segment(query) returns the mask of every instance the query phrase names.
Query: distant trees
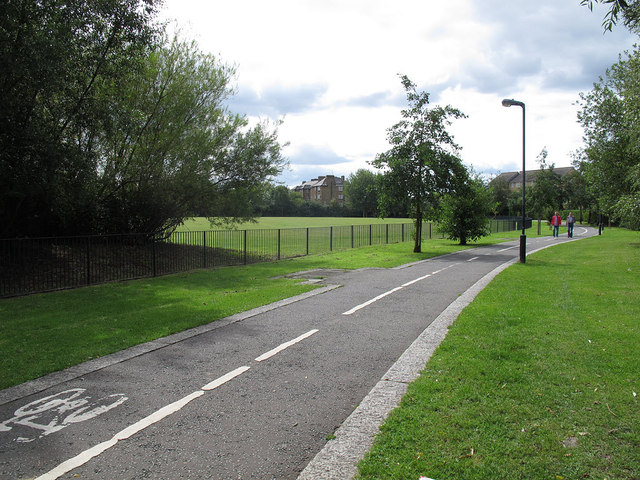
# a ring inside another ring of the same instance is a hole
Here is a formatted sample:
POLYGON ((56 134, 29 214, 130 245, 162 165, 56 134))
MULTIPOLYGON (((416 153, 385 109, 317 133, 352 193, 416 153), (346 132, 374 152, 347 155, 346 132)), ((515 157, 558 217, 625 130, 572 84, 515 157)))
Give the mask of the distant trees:
POLYGON ((201 52, 195 43, 167 39, 154 21, 157 0, 107 0, 96 2, 11 0, 0 5, 0 193, 0 236, 26 236, 68 234, 142 232, 158 235, 171 230, 187 216, 195 214, 243 219, 253 216, 269 179, 279 173, 285 163, 277 137, 277 124, 259 123, 251 126, 245 117, 229 113, 223 103, 233 92, 231 85, 234 69, 201 52))
POLYGON ((352 212, 360 212, 363 217, 372 216, 377 216, 378 212, 378 187, 380 180, 380 175, 365 169, 359 169, 347 178, 344 191, 346 204, 352 212))
POLYGON ((548 164, 547 161, 548 152, 544 147, 537 159, 540 169, 536 176, 534 185, 526 191, 527 198, 526 203, 529 212, 537 217, 538 223, 538 234, 540 234, 542 218, 550 218, 553 211, 560 209, 562 202, 561 176, 554 172, 554 163, 548 164))
POLYGON ((457 155, 459 148, 447 130, 453 119, 465 117, 462 112, 450 106, 443 107, 439 106, 429 108, 429 94, 425 92, 417 92, 415 84, 406 76, 400 77, 407 96, 408 108, 401 112, 403 119, 388 129, 388 139, 392 149, 378 155, 372 163, 375 167, 384 171, 381 184, 380 201, 383 216, 390 205, 397 205, 401 199, 406 199, 410 206, 410 215, 414 219, 416 235, 414 245, 414 252, 421 252, 422 220, 435 216, 440 196, 454 189, 455 179, 464 176, 465 169, 457 155))
POLYGON ((562 189, 565 201, 565 207, 579 213, 577 219, 579 222, 583 222, 583 211, 591 208, 594 203, 593 197, 589 193, 585 177, 580 171, 573 171, 564 176, 561 180, 562 189))
POLYGON ((513 195, 509 187, 509 183, 507 179, 503 177, 496 177, 489 183, 489 192, 491 196, 492 204, 492 213, 497 216, 507 216, 511 214, 510 205, 510 199, 513 195))
POLYGON ((267 188, 263 201, 261 215, 268 216, 300 216, 300 210, 304 202, 301 194, 294 191, 283 185, 271 186, 267 188))

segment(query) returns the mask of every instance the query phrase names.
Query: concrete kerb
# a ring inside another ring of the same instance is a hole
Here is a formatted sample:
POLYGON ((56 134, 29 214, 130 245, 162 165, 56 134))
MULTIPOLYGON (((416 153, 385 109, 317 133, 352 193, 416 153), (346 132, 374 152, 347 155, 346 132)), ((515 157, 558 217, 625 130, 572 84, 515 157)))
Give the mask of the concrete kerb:
MULTIPOLYGON (((360 404, 335 432, 335 438, 329 441, 300 474, 297 480, 339 480, 352 479, 357 472, 357 465, 371 447, 380 427, 390 412, 398 406, 410 383, 415 380, 446 335, 450 327, 465 307, 501 272, 520 260, 515 258, 497 267, 479 280, 447 307, 421 334, 387 372, 360 404)), ((527 252, 528 255, 555 245, 549 244, 527 252)))
POLYGON ((180 332, 95 359, 73 366, 61 371, 52 373, 31 381, 5 389, 0 391, 0 405, 31 395, 38 393, 62 383, 75 379, 107 367, 168 346, 196 336, 246 319, 277 308, 300 301, 313 296, 321 294, 340 287, 340 285, 327 285, 302 294, 230 316, 204 325, 180 332))

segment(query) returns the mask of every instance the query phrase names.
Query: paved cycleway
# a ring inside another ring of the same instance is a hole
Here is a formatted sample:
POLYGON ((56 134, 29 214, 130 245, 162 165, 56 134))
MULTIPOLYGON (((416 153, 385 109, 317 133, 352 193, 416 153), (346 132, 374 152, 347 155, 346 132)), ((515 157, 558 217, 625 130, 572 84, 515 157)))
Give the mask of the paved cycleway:
MULTIPOLYGON (((488 275, 519 257, 518 239, 499 245, 480 247, 392 269, 370 269, 324 272, 325 288, 153 342, 0 392, 0 479, 90 478, 95 479, 181 478, 246 479, 349 478, 380 424, 426 361, 425 352, 434 350, 470 291, 481 289, 488 275)), ((528 239, 528 251, 572 240, 565 237, 528 239)), ((576 228, 576 239, 595 234, 593 229, 576 228)))

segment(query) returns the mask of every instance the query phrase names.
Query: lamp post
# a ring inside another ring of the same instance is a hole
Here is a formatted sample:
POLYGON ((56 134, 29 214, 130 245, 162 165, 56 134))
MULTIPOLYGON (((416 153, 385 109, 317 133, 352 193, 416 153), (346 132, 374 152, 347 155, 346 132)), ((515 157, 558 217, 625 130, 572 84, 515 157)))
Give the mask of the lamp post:
POLYGON ((525 222, 525 187, 526 183, 525 170, 525 103, 511 99, 503 99, 501 104, 505 107, 509 107, 514 105, 522 107, 522 230, 520 238, 520 263, 526 263, 526 245, 525 222))

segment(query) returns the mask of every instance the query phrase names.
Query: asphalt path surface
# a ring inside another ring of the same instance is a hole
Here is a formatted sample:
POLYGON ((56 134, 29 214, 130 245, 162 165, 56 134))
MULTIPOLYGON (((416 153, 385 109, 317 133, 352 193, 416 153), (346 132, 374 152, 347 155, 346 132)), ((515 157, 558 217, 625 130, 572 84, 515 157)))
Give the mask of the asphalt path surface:
MULTIPOLYGON (((455 300, 488 273, 519 257, 519 239, 502 244, 471 249, 397 268, 323 272, 326 288, 138 347, 39 380, 0 392, 0 479, 144 479, 296 479, 314 457, 333 440, 336 431, 416 339, 455 300)), ((572 240, 565 237, 528 239, 528 251, 572 240)), ((574 240, 594 234, 594 230, 577 227, 574 240)), ((325 478, 342 478, 328 471, 325 478)))

